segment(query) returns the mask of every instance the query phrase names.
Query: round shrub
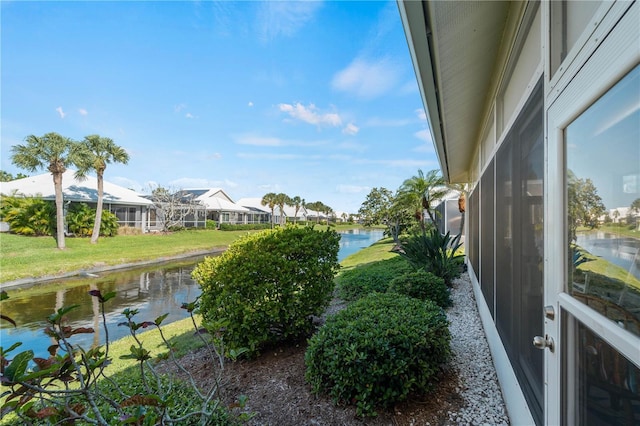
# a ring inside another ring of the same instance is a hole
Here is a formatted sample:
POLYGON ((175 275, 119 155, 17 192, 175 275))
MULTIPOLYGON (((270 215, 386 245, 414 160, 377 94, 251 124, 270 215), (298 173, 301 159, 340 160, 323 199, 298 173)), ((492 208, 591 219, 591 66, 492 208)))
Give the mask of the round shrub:
POLYGON ((352 301, 357 300, 373 292, 386 292, 389 284, 393 278, 404 273, 411 271, 412 268, 408 262, 399 256, 392 258, 357 266, 350 270, 345 271, 338 276, 337 281, 339 297, 347 301, 352 301))
POLYGON ((338 269, 339 234, 332 230, 320 231, 307 227, 286 227, 248 235, 236 241, 220 256, 205 259, 193 272, 193 277, 202 286, 201 305, 200 310, 209 330, 221 333, 228 350, 246 349, 246 355, 256 355, 263 345, 308 335, 312 329, 311 316, 322 314, 331 300, 334 287, 334 276, 338 269))
POLYGON ((444 308, 451 306, 452 302, 450 296, 450 291, 448 287, 445 283, 444 279, 424 270, 419 270, 414 272, 406 273, 393 279, 389 285, 388 292, 401 294, 422 300, 430 300, 434 302, 439 306, 444 308))
POLYGON ((405 400, 410 393, 424 393, 431 390, 442 364, 448 360, 450 355, 450 336, 447 319, 442 309, 429 300, 425 302, 402 295, 374 293, 359 300, 329 319, 321 329, 311 338, 305 355, 306 371, 305 376, 315 392, 328 393, 337 404, 355 404, 358 416, 375 415, 376 407, 388 408, 400 401, 405 400))

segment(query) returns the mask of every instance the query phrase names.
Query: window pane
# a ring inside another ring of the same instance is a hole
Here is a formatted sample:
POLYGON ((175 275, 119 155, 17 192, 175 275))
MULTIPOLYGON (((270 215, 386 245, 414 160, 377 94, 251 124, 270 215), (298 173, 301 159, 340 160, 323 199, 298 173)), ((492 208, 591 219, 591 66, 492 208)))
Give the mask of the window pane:
POLYGON ((640 67, 639 65, 567 127, 565 134, 567 158, 567 198, 569 241, 568 248, 569 264, 566 291, 582 302, 636 335, 640 335, 640 67))
POLYGON ((571 368, 565 368, 566 374, 563 381, 566 408, 563 424, 577 424, 590 426, 629 425, 640 425, 640 369, 609 345, 604 340, 573 317, 569 321, 562 340, 568 343, 563 350, 568 354, 567 364, 571 368), (569 397, 568 392, 576 392, 569 397))

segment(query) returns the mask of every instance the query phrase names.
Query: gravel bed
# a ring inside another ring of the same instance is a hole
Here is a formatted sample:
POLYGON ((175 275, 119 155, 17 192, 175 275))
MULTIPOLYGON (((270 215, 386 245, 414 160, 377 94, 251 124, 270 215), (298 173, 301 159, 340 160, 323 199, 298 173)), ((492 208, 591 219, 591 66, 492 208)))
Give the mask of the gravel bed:
POLYGON ((509 421, 501 390, 498 381, 492 358, 481 323, 471 283, 469 277, 465 274, 460 278, 454 281, 451 296, 453 300, 453 306, 447 310, 447 316, 450 322, 450 331, 452 336, 451 345, 453 354, 452 361, 453 368, 458 371, 459 383, 459 393, 464 401, 463 408, 456 412, 448 412, 449 423, 463 425, 508 425, 509 421))

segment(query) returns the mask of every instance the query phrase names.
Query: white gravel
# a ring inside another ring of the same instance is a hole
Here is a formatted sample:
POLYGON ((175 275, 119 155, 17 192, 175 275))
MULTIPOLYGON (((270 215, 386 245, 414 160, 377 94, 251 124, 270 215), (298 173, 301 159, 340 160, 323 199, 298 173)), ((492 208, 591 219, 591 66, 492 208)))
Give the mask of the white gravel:
POLYGON ((467 274, 454 281, 451 293, 453 301, 453 306, 447 310, 447 316, 450 322, 451 346, 453 354, 452 361, 453 367, 458 371, 460 394, 464 401, 464 408, 457 412, 448 412, 449 424, 466 425, 508 425, 509 421, 501 390, 498 381, 492 358, 478 312, 471 282, 467 274))

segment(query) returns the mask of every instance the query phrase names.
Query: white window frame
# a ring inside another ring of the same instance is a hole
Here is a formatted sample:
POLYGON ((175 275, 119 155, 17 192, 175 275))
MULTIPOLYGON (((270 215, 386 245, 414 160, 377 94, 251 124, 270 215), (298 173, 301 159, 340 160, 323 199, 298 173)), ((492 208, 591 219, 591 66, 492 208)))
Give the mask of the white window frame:
MULTIPOLYGON (((568 125, 586 110, 640 62, 640 27, 640 3, 617 2, 600 7, 598 14, 606 9, 607 15, 598 17, 598 27, 584 36, 584 44, 577 49, 573 49, 566 62, 552 79, 546 97, 546 156, 547 160, 545 194, 545 303, 555 308, 555 319, 545 319, 545 333, 555 341, 555 351, 545 350, 545 424, 561 424, 563 411, 562 379, 565 373, 562 369, 563 352, 561 311, 567 312, 603 338, 606 342, 640 367, 640 338, 621 328, 564 292, 567 263, 566 256, 559 255, 566 252, 567 220, 565 212, 565 172, 564 131, 568 125)), ((571 387, 575 381, 568 379, 569 393, 574 391, 571 387)), ((570 340, 572 327, 567 328, 570 340)))

